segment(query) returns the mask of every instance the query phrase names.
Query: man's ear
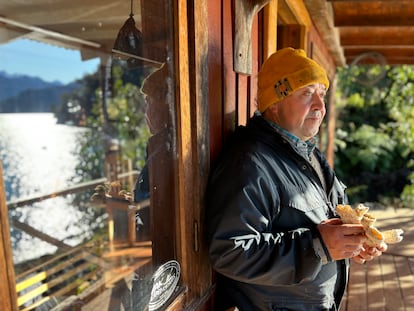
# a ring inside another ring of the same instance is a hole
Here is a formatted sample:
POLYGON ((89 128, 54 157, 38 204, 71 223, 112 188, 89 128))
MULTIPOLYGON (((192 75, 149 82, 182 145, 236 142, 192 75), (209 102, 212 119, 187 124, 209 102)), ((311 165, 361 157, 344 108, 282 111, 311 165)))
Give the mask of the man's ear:
POLYGON ((262 113, 263 117, 264 117, 271 120, 273 119, 274 115, 276 115, 278 111, 278 105, 279 104, 275 103, 271 105, 262 113))
POLYGON ((272 113, 276 113, 278 110, 278 105, 279 107, 278 103, 276 103, 272 104, 272 105, 268 107, 268 110, 272 113))

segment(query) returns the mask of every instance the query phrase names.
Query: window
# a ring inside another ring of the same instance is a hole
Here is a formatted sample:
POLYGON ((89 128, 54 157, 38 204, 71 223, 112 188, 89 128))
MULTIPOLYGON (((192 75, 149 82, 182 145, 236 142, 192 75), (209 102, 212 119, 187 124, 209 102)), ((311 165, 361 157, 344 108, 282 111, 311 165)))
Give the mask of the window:
POLYGON ((4 188, 8 212, 18 306, 19 310, 48 310, 56 306, 95 310, 99 308, 111 310, 122 307, 126 310, 156 310, 168 304, 180 291, 180 267, 176 259, 175 214, 177 198, 177 158, 174 64, 172 11, 168 4, 142 1, 134 16, 137 28, 142 32, 142 54, 137 57, 116 53, 102 57, 97 70, 79 78, 75 84, 55 85, 47 83, 36 91, 23 89, 7 101, 0 101, 0 143, 4 188), (52 92, 59 92, 59 100, 46 103, 52 96, 52 92), (15 105, 6 105, 14 100, 15 105))

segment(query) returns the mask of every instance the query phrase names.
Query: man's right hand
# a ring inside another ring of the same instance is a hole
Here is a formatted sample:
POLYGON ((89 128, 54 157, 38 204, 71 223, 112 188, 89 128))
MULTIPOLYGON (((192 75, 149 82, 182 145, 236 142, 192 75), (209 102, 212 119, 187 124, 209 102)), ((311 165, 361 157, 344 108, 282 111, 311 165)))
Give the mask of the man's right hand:
POLYGON ((339 260, 347 258, 351 258, 359 255, 364 248, 364 244, 367 238, 365 236, 363 226, 359 224, 343 224, 339 218, 332 218, 324 221, 317 226, 324 243, 329 252, 330 257, 334 260, 339 260))

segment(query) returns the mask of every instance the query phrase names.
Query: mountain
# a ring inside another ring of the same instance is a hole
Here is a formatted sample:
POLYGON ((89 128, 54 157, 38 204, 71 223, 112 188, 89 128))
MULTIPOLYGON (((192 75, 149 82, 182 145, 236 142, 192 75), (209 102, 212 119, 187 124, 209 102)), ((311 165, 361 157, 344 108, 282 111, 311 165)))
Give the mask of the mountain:
POLYGON ((22 75, 11 75, 4 72, 0 71, 0 113, 23 112, 51 112, 53 106, 61 105, 61 97, 64 93, 68 93, 79 87, 77 83, 72 83, 65 85, 59 82, 47 82, 37 77, 33 77, 22 75))
POLYGON ((32 90, 43 89, 52 86, 62 86, 62 83, 58 82, 54 82, 52 83, 43 81, 43 80, 37 77, 26 76, 26 75, 9 74, 3 71, 0 71, 0 100, 6 99, 15 96, 21 92, 28 89, 34 89, 32 90))

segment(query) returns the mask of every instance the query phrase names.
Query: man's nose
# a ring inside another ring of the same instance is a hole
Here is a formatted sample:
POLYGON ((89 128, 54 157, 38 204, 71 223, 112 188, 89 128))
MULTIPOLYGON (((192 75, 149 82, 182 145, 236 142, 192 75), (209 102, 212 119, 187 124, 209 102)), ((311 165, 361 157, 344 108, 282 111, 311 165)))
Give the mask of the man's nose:
POLYGON ((313 103, 314 109, 323 110, 325 110, 325 103, 324 96, 320 96, 316 91, 315 94, 313 96, 313 103))

